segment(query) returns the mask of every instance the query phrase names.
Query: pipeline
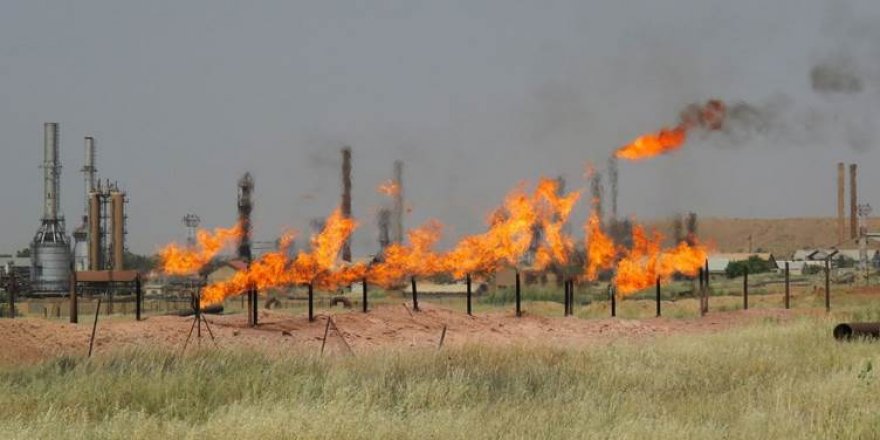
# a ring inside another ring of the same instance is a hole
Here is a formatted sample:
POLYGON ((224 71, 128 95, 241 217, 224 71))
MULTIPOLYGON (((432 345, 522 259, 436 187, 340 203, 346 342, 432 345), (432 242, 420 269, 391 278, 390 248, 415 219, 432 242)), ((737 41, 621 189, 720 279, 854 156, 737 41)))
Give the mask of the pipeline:
POLYGON ((861 338, 880 338, 880 322, 866 322, 862 323, 842 323, 836 326, 833 331, 834 338, 838 340, 849 340, 861 338))

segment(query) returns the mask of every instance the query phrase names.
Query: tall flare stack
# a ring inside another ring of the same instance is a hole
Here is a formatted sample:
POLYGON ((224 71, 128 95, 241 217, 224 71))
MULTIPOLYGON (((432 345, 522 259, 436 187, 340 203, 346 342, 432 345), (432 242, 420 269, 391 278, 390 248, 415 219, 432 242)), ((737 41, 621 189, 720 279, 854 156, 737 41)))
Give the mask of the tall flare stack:
POLYGON ((837 243, 842 243, 846 240, 845 201, 845 181, 846 171, 844 162, 838 162, 837 183, 837 243))
POLYGON ((59 130, 58 123, 44 123, 44 161, 43 165, 44 189, 44 209, 41 225, 36 234, 31 245, 31 272, 32 286, 35 294, 49 295, 66 293, 68 287, 71 258, 70 244, 65 232, 64 217, 59 214, 60 198, 60 183, 61 165, 59 159, 59 130))
MULTIPOLYGON (((351 160, 351 147, 345 147, 341 150, 342 156, 342 169, 341 171, 343 192, 342 190, 341 210, 343 217, 347 219, 351 218, 352 214, 351 193, 352 184, 351 173, 352 169, 351 160)), ((351 245, 350 238, 348 238, 343 245, 342 252, 342 257, 343 261, 352 262, 351 245)))
POLYGON ((82 219, 82 224, 73 232, 74 240, 74 267, 76 271, 84 271, 90 269, 90 244, 89 237, 90 225, 89 221, 90 215, 90 202, 92 193, 96 190, 96 176, 97 174, 95 145, 93 137, 84 137, 85 154, 84 165, 80 171, 83 173, 84 185, 84 211, 82 219))
MULTIPOLYGON (((242 231, 239 242, 238 251, 238 256, 249 267, 252 261, 251 230, 251 214, 253 209, 252 194, 254 187, 254 181, 250 173, 245 173, 238 183, 238 197, 237 204, 239 220, 239 224, 242 231)), ((258 322, 257 307, 257 291, 252 285, 247 291, 247 306, 248 326, 252 327, 256 326, 258 322)))
POLYGON ((859 237, 858 212, 857 178, 857 164, 850 164, 850 228, 851 238, 855 239, 859 237))
POLYGON ((394 176, 393 181, 397 189, 397 190, 394 196, 394 203, 392 213, 392 241, 395 243, 403 243, 404 229, 403 222, 404 208, 403 204, 404 190, 402 179, 403 171, 403 162, 399 160, 394 162, 394 176))

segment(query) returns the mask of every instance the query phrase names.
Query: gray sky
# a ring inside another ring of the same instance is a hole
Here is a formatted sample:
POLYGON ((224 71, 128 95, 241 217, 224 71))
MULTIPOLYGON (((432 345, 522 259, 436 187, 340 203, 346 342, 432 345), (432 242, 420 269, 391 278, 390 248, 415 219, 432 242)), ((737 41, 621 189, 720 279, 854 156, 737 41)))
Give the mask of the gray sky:
MULTIPOLYGON (((63 173, 62 204, 71 232, 82 213, 82 136, 97 137, 99 176, 117 181, 130 193, 129 247, 136 252, 153 252, 166 241, 183 239, 182 215, 191 211, 200 215, 205 226, 231 225, 235 218, 235 182, 245 170, 256 175, 256 239, 269 239, 286 227, 307 231, 309 218, 326 216, 339 200, 339 147, 353 145, 354 213, 363 223, 355 237, 355 253, 369 252, 375 243, 375 212, 384 199, 374 188, 391 175, 393 159, 405 160, 405 186, 412 209, 408 226, 435 217, 447 225, 447 237, 481 231, 483 218, 519 180, 564 174, 572 187, 584 187, 583 170, 588 160, 603 165, 610 151, 642 133, 675 123, 684 105, 712 98, 750 103, 768 120, 757 133, 695 135, 680 153, 645 162, 620 164, 620 212, 648 219, 690 209, 704 216, 765 217, 834 215, 836 161, 862 163, 860 186, 868 203, 880 179, 868 165, 878 160, 876 117, 880 99, 880 34, 873 25, 880 17, 880 6, 874 1, 764 0, 586 1, 298 1, 250 2, 230 1, 58 2, 9 0, 0 7, 0 186, 0 252, 26 246, 40 223, 42 122, 61 123, 63 173), (815 91, 809 70, 819 63, 858 77, 860 90, 841 93, 815 91)), ((586 210, 583 202, 573 216, 579 232, 586 210)))

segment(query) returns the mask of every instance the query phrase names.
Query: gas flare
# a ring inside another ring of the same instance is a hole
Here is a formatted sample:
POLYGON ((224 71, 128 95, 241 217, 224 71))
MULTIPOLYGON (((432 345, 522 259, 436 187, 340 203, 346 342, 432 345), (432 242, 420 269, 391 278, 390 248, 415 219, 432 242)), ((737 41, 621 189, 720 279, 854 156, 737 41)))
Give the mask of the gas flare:
POLYGON ((377 191, 382 194, 389 196, 395 196, 399 194, 400 190, 398 183, 393 180, 387 180, 379 185, 377 191))
POLYGON ((408 232, 409 245, 398 243, 391 244, 385 250, 381 262, 369 267, 367 274, 368 281, 384 287, 391 287, 399 283, 407 276, 430 276, 435 275, 445 270, 442 256, 435 252, 433 248, 441 236, 442 226, 439 221, 433 220, 418 228, 408 232))
POLYGON ((681 114, 679 124, 672 128, 663 129, 657 132, 644 135, 637 138, 629 144, 619 148, 614 154, 615 157, 630 160, 639 160, 649 158, 674 151, 682 147, 686 141, 688 133, 691 129, 698 128, 709 130, 717 130, 722 129, 726 112, 726 108, 723 102, 719 100, 709 100, 703 107, 696 104, 689 105, 681 114))
POLYGON ((217 228, 213 232, 206 230, 199 230, 196 237, 197 241, 195 247, 184 247, 174 243, 168 245, 159 251, 162 270, 169 275, 194 275, 212 260, 221 250, 241 237, 243 233, 242 227, 238 224, 230 228, 217 228))
POLYGON ((562 265, 567 264, 571 253, 574 247, 574 240, 565 233, 563 229, 580 195, 576 190, 565 195, 560 194, 558 180, 545 178, 539 181, 536 191, 535 202, 539 216, 539 223, 544 232, 546 242, 538 248, 534 265, 536 269, 543 269, 554 263, 562 265))
POLYGON ((656 232, 648 235, 640 225, 633 228, 633 247, 619 262, 617 268, 615 282, 618 294, 624 296, 652 286, 659 279, 662 283, 667 282, 674 274, 682 274, 692 276, 698 273, 707 255, 706 247, 698 244, 690 245, 686 242, 679 243, 676 247, 669 250, 661 250, 662 235, 656 232))
POLYGON ((600 271, 613 268, 617 254, 617 247, 611 238, 601 230, 601 221, 596 212, 592 211, 584 228, 585 230, 587 257, 587 264, 584 275, 588 281, 595 281, 598 277, 600 271))
POLYGON ((269 253, 254 261, 247 270, 238 272, 232 279, 207 286, 202 292, 201 305, 208 305, 220 302, 231 296, 240 294, 252 285, 262 290, 270 288, 300 284, 310 284, 319 288, 332 289, 352 280, 362 278, 366 266, 358 265, 340 267, 337 263, 339 253, 343 245, 357 225, 353 219, 344 217, 338 208, 328 218, 322 231, 311 238, 311 250, 300 252, 292 262, 287 256, 287 248, 293 236, 287 242, 280 251, 269 253))

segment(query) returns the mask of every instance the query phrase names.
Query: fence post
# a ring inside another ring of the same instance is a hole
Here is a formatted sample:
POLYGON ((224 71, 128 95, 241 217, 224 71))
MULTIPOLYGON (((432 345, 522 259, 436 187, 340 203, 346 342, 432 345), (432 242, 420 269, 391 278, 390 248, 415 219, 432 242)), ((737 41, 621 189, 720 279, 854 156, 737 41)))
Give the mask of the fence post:
POLYGON ((364 277, 362 281, 363 282, 362 289, 362 309, 363 313, 367 313, 368 311, 368 281, 366 277, 364 277))
POLYGON ((467 273, 466 277, 467 297, 467 314, 472 317, 472 282, 471 275, 467 273))
POLYGON ((71 271, 71 277, 69 293, 70 310, 69 311, 69 322, 74 324, 78 323, 78 309, 77 286, 77 280, 76 271, 71 271))
POLYGON ((140 274, 138 274, 135 279, 135 299, 136 303, 135 308, 136 321, 141 321, 142 307, 141 308, 142 301, 142 294, 141 281, 140 274))
POLYGON ((748 267, 746 266, 744 271, 743 278, 743 309, 748 311, 748 267))
POLYGON ((785 284, 784 303, 785 309, 790 309, 790 277, 789 262, 785 261, 785 270, 784 274, 785 278, 785 284))
POLYGON ((515 273, 515 289, 516 311, 516 316, 521 318, 521 283, 520 274, 518 270, 515 273))
POLYGON ((831 305, 830 304, 830 258, 826 258, 825 261, 825 304, 826 312, 830 312, 831 305))
POLYGON ((658 277, 657 276, 655 285, 656 295, 656 317, 660 317, 661 315, 661 289, 660 278, 658 277))
POLYGON ((308 285, 308 318, 309 322, 313 322, 314 320, 313 301, 313 284, 310 282, 308 285))

